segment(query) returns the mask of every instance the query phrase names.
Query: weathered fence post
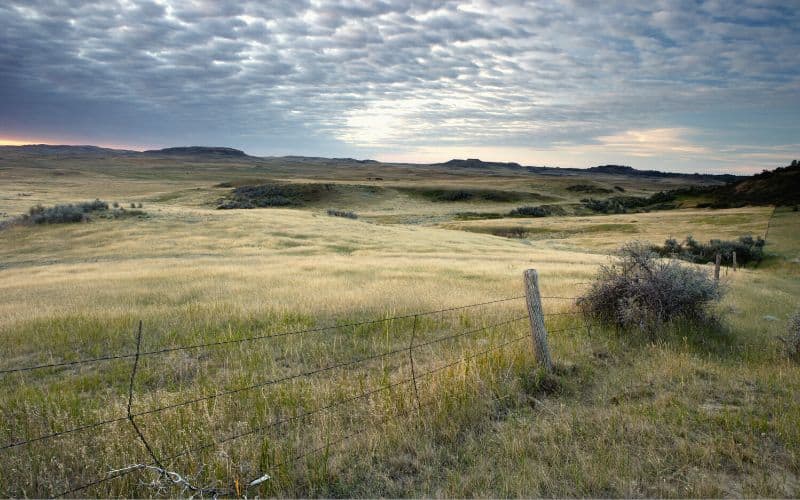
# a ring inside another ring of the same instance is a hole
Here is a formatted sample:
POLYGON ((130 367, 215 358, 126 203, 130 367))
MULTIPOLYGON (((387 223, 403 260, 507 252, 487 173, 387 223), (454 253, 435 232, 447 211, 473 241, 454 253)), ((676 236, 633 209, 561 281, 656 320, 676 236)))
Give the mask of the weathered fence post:
POLYGON ((545 369, 548 373, 552 372, 553 366, 549 351, 544 316, 538 282, 538 275, 536 269, 527 269, 524 274, 527 307, 530 321, 533 344, 535 354, 538 365, 545 369))
POLYGON ((735 251, 733 251, 732 254, 732 268, 735 273, 737 270, 737 256, 735 251))
POLYGON ((715 281, 719 281, 720 275, 721 258, 721 254, 717 252, 715 259, 715 264, 714 277, 715 281))

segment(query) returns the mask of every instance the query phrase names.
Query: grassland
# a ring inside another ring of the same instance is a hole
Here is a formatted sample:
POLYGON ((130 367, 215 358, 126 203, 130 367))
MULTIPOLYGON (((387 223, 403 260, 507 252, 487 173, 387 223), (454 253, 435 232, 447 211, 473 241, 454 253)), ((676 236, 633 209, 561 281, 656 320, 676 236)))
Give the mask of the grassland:
MULTIPOLYGON (((419 195, 419 189, 498 190, 539 194, 569 205, 581 196, 566 189, 573 184, 623 185, 627 192, 647 194, 677 180, 578 179, 517 174, 486 176, 396 165, 331 167, 271 163, 241 164, 110 159, 0 161, 0 214, 17 215, 35 203, 52 204, 95 199, 143 203, 148 218, 11 228, 0 233, 0 369, 133 351, 137 321, 143 320, 143 350, 226 341, 230 344, 142 357, 135 382, 134 411, 144 411, 407 347, 473 330, 525 316, 521 300, 358 326, 344 324, 520 296, 523 269, 538 268, 545 296, 574 297, 618 244, 631 239, 657 241, 689 234, 700 240, 765 232, 772 209, 687 210, 606 216, 456 221, 453 215, 465 211, 505 211, 519 204, 482 199, 445 203, 419 195), (373 190, 341 188, 341 198, 293 209, 215 210, 215 201, 230 191, 219 182, 334 182, 373 190), (328 331, 241 342, 237 340, 337 324, 328 331), (359 221, 323 215, 331 203, 360 214, 359 221), (497 236, 506 227, 524 227, 517 238, 497 236)), ((729 292, 720 308, 725 321, 722 332, 680 328, 659 341, 586 327, 580 319, 566 314, 548 319, 557 374, 550 379, 535 371, 529 343, 524 340, 418 379, 419 409, 412 388, 407 352, 371 359, 354 369, 334 369, 136 418, 159 458, 181 455, 164 464, 200 485, 230 488, 268 472, 273 478, 250 490, 248 495, 305 496, 791 496, 800 495, 800 369, 783 357, 778 340, 800 293, 798 213, 780 210, 772 218, 767 247, 770 257, 759 266, 723 276, 729 292), (394 383, 391 389, 304 418, 303 413, 394 383), (282 419, 288 422, 223 443, 214 443, 282 419)), ((132 360, 128 359, 0 375, 0 437, 5 444, 125 415, 132 360)), ((109 425, 0 451, 0 495, 52 496, 129 465, 151 460, 128 422, 109 425)), ((414 351, 419 374, 527 334, 524 319, 433 344, 414 351)), ((68 496, 175 496, 182 488, 153 489, 154 472, 138 471, 68 496)), ((544 299, 547 313, 570 312, 570 300, 544 299)))

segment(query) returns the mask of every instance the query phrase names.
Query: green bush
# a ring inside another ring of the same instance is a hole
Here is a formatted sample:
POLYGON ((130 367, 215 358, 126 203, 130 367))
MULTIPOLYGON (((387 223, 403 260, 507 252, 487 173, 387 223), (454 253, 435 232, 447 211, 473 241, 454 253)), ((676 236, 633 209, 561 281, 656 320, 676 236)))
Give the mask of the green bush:
POLYGON ((267 184, 241 186, 233 189, 229 197, 219 201, 218 209, 244 209, 278 207, 298 207, 313 202, 317 202, 334 194, 336 186, 332 184, 315 184, 269 183, 267 184))
POLYGON ((519 207, 510 211, 508 214, 509 217, 543 217, 557 215, 563 215, 567 212, 563 208, 557 205, 542 205, 538 206, 527 206, 519 207))
POLYGON ((134 216, 138 217, 148 215, 142 210, 126 210, 121 207, 110 209, 108 202, 97 200, 73 204, 62 204, 49 207, 45 207, 39 204, 30 208, 26 214, 5 221, 0 225, 1 229, 16 225, 51 224, 88 222, 93 215, 102 218, 114 219, 134 216))
POLYGON ((766 242, 760 237, 754 238, 750 235, 742 236, 735 240, 721 240, 713 239, 707 244, 702 244, 689 235, 681 244, 674 238, 667 239, 663 246, 653 246, 652 250, 664 257, 672 257, 696 263, 707 263, 715 261, 718 252, 721 256, 721 264, 726 265, 732 265, 732 253, 736 253, 738 265, 745 265, 751 262, 760 262, 763 258, 763 248, 766 242))
POLYGON ((509 212, 509 216, 514 217, 545 217, 551 214, 551 212, 545 208, 540 206, 524 206, 512 210, 509 212))
POLYGON ((616 196, 601 200, 590 198, 581 200, 585 207, 595 212, 610 214, 626 213, 640 211, 644 209, 667 210, 677 208, 677 206, 674 202, 676 198, 675 193, 662 191, 654 194, 649 197, 621 196, 616 196))
POLYGON ((578 305, 588 318, 629 330, 638 330, 653 334, 663 330, 664 325, 680 320, 703 324, 714 318, 710 306, 721 298, 722 292, 718 284, 705 270, 686 266, 673 259, 659 259, 649 246, 635 242, 625 245, 619 252, 619 260, 609 265, 601 266, 599 273, 587 292, 578 299, 578 305))
POLYGON ((52 207, 46 207, 39 205, 30 208, 28 214, 21 216, 20 223, 41 224, 70 223, 85 221, 89 219, 89 214, 93 212, 108 210, 109 206, 106 202, 97 199, 93 201, 76 204, 70 204, 56 205, 52 207))
POLYGON ((576 192, 581 192, 599 194, 603 194, 612 193, 613 190, 589 184, 574 184, 576 185, 571 185, 566 188, 567 191, 576 192))

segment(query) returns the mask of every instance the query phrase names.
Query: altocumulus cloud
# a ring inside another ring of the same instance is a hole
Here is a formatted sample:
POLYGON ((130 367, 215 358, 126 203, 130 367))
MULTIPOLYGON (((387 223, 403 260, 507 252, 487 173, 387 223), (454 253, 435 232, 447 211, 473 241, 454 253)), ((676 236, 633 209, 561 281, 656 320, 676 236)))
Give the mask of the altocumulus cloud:
POLYGON ((0 5, 0 136, 35 137, 131 145, 226 144, 262 154, 363 155, 386 159, 428 161, 479 154, 527 163, 584 166, 601 162, 628 162, 643 167, 701 170, 773 167, 793 157, 800 120, 800 9, 781 1, 706 2, 458 1, 290 1, 248 2, 134 1, 104 2, 9 0, 0 5))

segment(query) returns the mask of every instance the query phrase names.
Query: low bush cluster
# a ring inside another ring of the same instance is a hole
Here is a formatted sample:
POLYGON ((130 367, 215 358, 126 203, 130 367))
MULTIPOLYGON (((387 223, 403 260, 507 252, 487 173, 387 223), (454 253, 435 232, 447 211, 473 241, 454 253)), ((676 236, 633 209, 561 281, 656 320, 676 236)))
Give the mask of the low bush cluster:
POLYGON ((664 257, 671 257, 695 263, 705 263, 714 262, 718 253, 721 255, 721 264, 726 265, 731 265, 734 251, 736 254, 738 265, 745 265, 751 262, 760 262, 763 258, 763 249, 766 242, 760 237, 754 238, 750 235, 742 236, 735 240, 723 240, 713 239, 707 244, 700 243, 690 235, 682 243, 673 238, 667 239, 663 246, 653 246, 652 250, 664 257))
POLYGON ((93 212, 108 210, 109 206, 107 202, 97 199, 92 201, 75 204, 69 204, 57 205, 50 207, 45 207, 41 205, 37 205, 29 209, 28 214, 23 215, 19 221, 20 223, 41 224, 48 224, 78 222, 88 220, 89 214, 93 212))
POLYGON ((601 266, 598 276, 586 293, 578 299, 578 305, 586 316, 605 324, 612 325, 628 330, 638 330, 653 334, 663 330, 665 325, 678 320, 696 323, 705 323, 715 318, 710 307, 721 298, 722 292, 718 284, 705 270, 684 265, 673 259, 660 259, 648 245, 636 242, 625 245, 620 251, 618 260, 609 265, 601 266))
MULTIPOLYGON (((91 216, 96 216, 102 218, 115 218, 147 215, 143 210, 125 210, 117 202, 113 204, 115 208, 111 210, 108 202, 97 200, 73 204, 62 204, 46 207, 39 204, 30 208, 27 214, 12 218, 0 224, 0 229, 16 225, 53 224, 85 222, 90 220, 91 216)), ((140 202, 137 207, 143 207, 140 202)), ((132 202, 131 207, 136 206, 132 202)))
POLYGON ((545 208, 540 206, 524 206, 512 210, 509 212, 509 216, 514 217, 545 217, 551 214, 551 212, 545 208))
POLYGON ((348 211, 332 209, 327 209, 327 213, 329 216, 349 218, 352 219, 357 219, 358 215, 352 211, 348 211))
POLYGON ((524 206, 511 210, 508 214, 509 217, 543 217, 557 215, 563 215, 566 213, 564 209, 556 205, 541 205, 539 206, 524 206))
POLYGON ((677 204, 674 203, 676 197, 675 193, 662 191, 654 194, 649 197, 623 196, 616 196, 601 200, 590 198, 586 198, 581 200, 585 207, 594 212, 609 214, 627 213, 640 211, 645 209, 652 210, 667 210, 677 208, 677 204))
POLYGON ((228 198, 219 201, 217 209, 244 209, 278 207, 302 206, 308 203, 319 201, 333 194, 336 187, 332 184, 311 184, 270 183, 258 185, 250 185, 235 187, 228 198))
POLYGON ((429 200, 433 202, 460 202, 475 201, 498 202, 513 202, 522 200, 530 197, 530 193, 485 189, 448 189, 440 188, 428 189, 406 188, 402 190, 429 200))
POLYGON ((588 193, 603 194, 612 193, 613 190, 589 184, 574 184, 576 185, 571 185, 566 188, 567 191, 576 192, 583 192, 588 193))

